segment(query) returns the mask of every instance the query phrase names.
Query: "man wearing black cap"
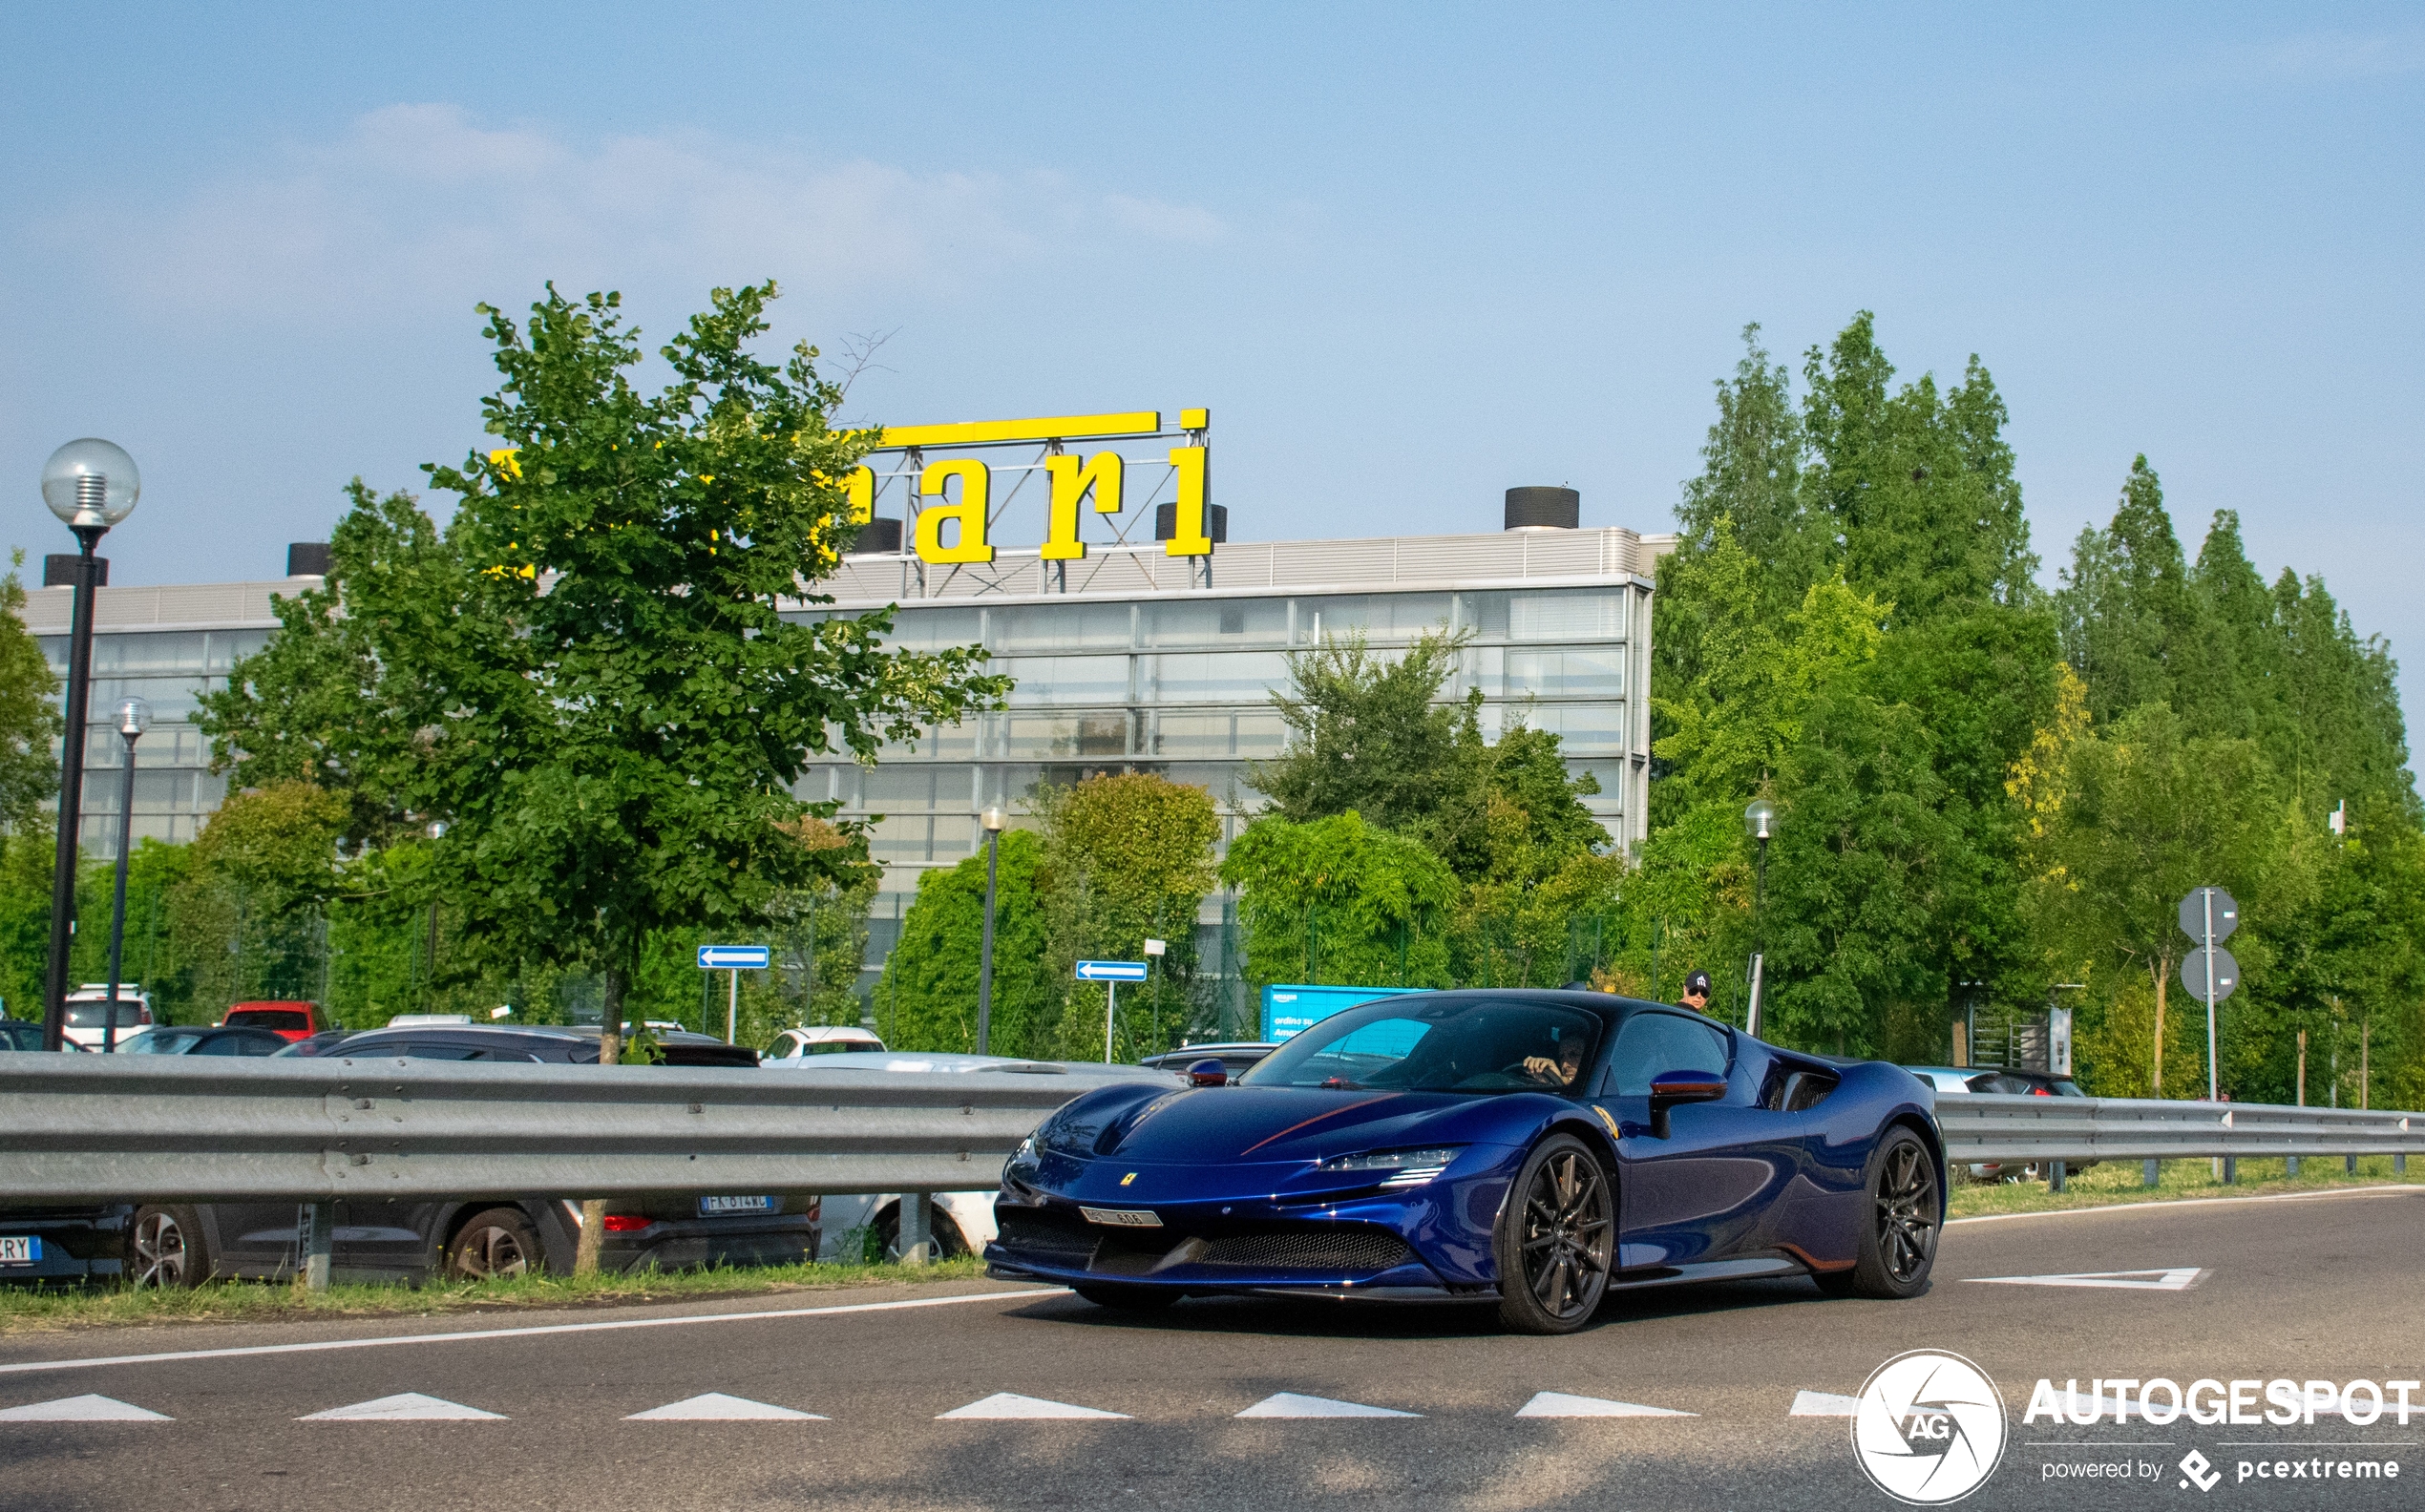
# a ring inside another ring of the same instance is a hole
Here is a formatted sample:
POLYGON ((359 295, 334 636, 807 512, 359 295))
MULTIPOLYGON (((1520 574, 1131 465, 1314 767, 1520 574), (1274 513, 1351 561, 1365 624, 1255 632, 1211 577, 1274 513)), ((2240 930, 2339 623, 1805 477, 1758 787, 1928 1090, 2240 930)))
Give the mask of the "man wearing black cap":
POLYGON ((1706 1013, 1711 984, 1707 971, 1696 970, 1688 975, 1684 990, 1679 999, 1679 1005, 1698 1012, 1706 1013))

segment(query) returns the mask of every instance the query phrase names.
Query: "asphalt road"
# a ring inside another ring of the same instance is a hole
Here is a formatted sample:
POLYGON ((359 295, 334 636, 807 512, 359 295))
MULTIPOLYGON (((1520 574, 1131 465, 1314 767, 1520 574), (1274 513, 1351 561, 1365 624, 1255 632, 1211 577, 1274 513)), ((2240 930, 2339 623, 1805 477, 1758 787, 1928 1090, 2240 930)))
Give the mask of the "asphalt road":
POLYGON ((1847 1417, 1824 1416, 1891 1355, 1922 1347, 1963 1354, 1997 1383, 2011 1428, 1999 1469, 1965 1506, 2084 1508, 2202 1503, 2303 1508, 2425 1507, 2425 1391, 2409 1423, 2226 1426, 2024 1423, 2034 1384, 2104 1377, 2393 1379, 2425 1377, 2425 1320, 2416 1309, 2425 1195, 2412 1190, 2158 1207, 1959 1224, 1947 1232, 1930 1292, 1904 1304, 1831 1301, 1802 1280, 1639 1292, 1614 1298, 1592 1329, 1560 1340, 1501 1335, 1487 1312, 1244 1300, 1194 1300, 1146 1317, 1107 1313, 1066 1294, 981 1283, 657 1309, 369 1323, 113 1330, 0 1343, 0 1508, 448 1508, 1029 1507, 1861 1508, 1892 1506, 1855 1465, 1847 1417), (2398 1461, 2397 1480, 2240 1480, 2240 1467, 2293 1459, 2398 1461), (299 1420, 403 1393, 497 1416, 460 1420, 299 1420), (820 1418, 764 1420, 625 1420, 708 1393, 820 1418), (167 1420, 6 1421, 14 1410, 92 1395, 167 1420), (998 1394, 1126 1416, 1119 1418, 944 1418, 998 1394), (1696 1416, 1519 1417, 1544 1392, 1696 1416), (1982 1285, 1984 1278, 2125 1270, 2136 1286, 1982 1285), (1308 1396, 1413 1416, 1276 1418, 1308 1396), (2195 1448, 2223 1478, 2200 1490, 2175 1465, 2195 1448), (2067 1479, 2088 1463, 2145 1470, 2126 1480, 2067 1479))

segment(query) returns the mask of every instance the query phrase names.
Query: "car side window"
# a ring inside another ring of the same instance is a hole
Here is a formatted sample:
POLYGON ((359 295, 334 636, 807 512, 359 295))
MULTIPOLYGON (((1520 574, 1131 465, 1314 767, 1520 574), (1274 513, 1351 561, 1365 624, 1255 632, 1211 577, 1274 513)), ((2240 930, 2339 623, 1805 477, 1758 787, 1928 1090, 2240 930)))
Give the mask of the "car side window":
POLYGON ((1726 1072, 1730 1063, 1728 1037, 1714 1027, 1677 1015, 1646 1011, 1629 1018, 1619 1032, 1614 1051, 1613 1067, 1616 1096, 1649 1096, 1652 1080, 1662 1073, 1682 1070, 1726 1072))

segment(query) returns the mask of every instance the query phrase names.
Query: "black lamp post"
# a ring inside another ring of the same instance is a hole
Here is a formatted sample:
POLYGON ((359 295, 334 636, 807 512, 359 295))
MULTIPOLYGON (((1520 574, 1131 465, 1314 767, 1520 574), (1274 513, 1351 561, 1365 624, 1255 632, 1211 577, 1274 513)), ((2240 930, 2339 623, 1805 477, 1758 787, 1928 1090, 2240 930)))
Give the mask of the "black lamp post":
POLYGON ((987 850, 986 886, 981 934, 976 1045, 976 1054, 989 1054, 991 993, 994 943, 999 837, 1006 823, 1006 813, 998 806, 990 806, 982 811, 981 822, 986 835, 987 850))
POLYGON ((148 729, 152 717, 147 702, 139 698, 128 698, 117 708, 117 729, 125 745, 120 823, 115 872, 114 899, 109 958, 104 1053, 114 1052, 122 956, 131 840, 131 810, 135 788, 136 750, 137 741, 148 729))
POLYGON ((130 455, 111 442, 89 437, 68 443, 54 452, 43 469, 41 487, 46 505, 75 534, 80 549, 73 602, 68 681, 63 707, 64 729, 50 947, 47 960, 44 1045, 53 1052, 63 1048, 71 949, 74 941, 76 871, 90 683, 92 640, 98 570, 95 549, 101 536, 131 513, 139 495, 139 474, 130 455))
POLYGON ((1746 831, 1757 843, 1754 944, 1749 979, 1749 998, 1745 1032, 1757 1038, 1761 1031, 1764 958, 1763 942, 1764 875, 1766 852, 1777 824, 1777 808, 1766 798, 1758 798, 1748 805, 1743 814, 1746 831))

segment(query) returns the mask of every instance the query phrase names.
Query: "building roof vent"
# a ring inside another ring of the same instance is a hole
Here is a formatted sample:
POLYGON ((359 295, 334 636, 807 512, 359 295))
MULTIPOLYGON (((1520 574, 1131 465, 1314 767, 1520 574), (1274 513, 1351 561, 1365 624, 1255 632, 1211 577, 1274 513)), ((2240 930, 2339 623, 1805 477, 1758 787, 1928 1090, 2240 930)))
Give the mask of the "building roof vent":
POLYGON ((299 542, 290 544, 287 550, 286 577, 313 576, 326 578, 330 566, 330 544, 324 542, 299 542))
POLYGON ((1568 487, 1529 486, 1507 489, 1505 498, 1505 530, 1550 528, 1571 530, 1579 528, 1580 492, 1568 487))

